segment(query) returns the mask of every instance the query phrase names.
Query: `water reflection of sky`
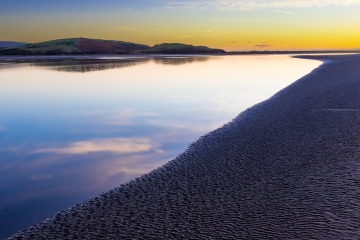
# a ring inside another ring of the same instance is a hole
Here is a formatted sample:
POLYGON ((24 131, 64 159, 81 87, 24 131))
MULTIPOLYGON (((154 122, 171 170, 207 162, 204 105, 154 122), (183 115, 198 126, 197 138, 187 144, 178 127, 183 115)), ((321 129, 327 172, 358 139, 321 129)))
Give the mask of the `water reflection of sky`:
POLYGON ((320 62, 291 58, 284 56, 228 56, 218 57, 135 59, 57 60, 7 64, 2 64, 0 70, 0 237, 5 237, 13 232, 28 226, 78 202, 126 182, 167 162, 183 151, 190 142, 229 121, 246 108, 265 99, 318 66, 320 62))

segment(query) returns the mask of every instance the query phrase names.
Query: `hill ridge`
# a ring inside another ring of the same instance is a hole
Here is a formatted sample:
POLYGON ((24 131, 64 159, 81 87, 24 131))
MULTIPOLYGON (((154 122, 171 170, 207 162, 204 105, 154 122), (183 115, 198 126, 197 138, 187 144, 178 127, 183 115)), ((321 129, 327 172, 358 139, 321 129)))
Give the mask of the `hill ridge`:
POLYGON ((225 51, 221 49, 214 49, 204 46, 196 46, 188 44, 178 43, 165 43, 157 44, 152 47, 147 45, 129 42, 114 40, 106 40, 89 38, 79 37, 71 38, 58 39, 35 43, 24 45, 24 46, 0 49, 0 55, 60 55, 83 54, 127 54, 150 53, 155 53, 159 54, 166 53, 173 53, 180 54, 184 53, 188 54, 205 53, 225 53, 225 51))

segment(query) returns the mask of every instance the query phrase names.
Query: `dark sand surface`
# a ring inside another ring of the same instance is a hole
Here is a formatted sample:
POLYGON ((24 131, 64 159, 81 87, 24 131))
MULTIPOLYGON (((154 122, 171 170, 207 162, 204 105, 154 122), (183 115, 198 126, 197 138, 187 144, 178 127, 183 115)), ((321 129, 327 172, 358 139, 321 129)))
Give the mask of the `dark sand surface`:
POLYGON ((14 235, 14 239, 220 239, 360 239, 360 55, 326 56, 307 57, 314 59, 331 60, 319 68, 280 92, 270 99, 253 107, 239 115, 235 120, 223 127, 206 135, 190 146, 188 150, 166 165, 148 174, 61 213, 21 233, 14 235))

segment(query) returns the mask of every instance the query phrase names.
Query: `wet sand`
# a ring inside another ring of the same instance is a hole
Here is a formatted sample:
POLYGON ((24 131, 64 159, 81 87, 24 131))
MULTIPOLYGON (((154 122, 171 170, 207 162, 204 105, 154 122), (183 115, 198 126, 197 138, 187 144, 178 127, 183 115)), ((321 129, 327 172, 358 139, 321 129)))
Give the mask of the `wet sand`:
POLYGON ((130 182, 61 213, 21 233, 14 235, 14 239, 282 239, 360 239, 360 55, 350 55, 348 56, 314 56, 306 58, 326 60, 325 64, 280 92, 265 102, 258 104, 242 113, 229 124, 202 137, 190 146, 188 150, 166 165, 130 182))

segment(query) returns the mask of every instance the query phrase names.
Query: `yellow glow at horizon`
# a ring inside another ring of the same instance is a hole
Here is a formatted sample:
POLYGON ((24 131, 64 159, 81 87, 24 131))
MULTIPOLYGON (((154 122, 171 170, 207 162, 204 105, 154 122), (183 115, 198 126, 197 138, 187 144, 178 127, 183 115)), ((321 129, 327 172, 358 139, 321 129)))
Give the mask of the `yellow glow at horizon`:
POLYGON ((221 17, 213 17, 208 13, 192 13, 187 16, 185 13, 170 12, 133 12, 127 15, 113 13, 106 17, 100 13, 96 15, 70 15, 65 18, 61 15, 55 16, 48 21, 43 21, 50 16, 24 16, 17 21, 11 19, 7 22, 0 21, 0 28, 7 38, 1 40, 13 40, 31 42, 36 42, 54 39, 74 37, 84 37, 125 41, 151 45, 167 42, 178 42, 197 45, 204 45, 215 48, 221 48, 227 50, 291 50, 360 49, 360 31, 356 30, 360 24, 360 18, 348 16, 343 8, 342 12, 320 13, 302 13, 291 15, 276 15, 272 13, 264 17, 257 13, 221 13, 221 17), (31 17, 35 22, 26 20, 31 17), (237 14, 241 17, 234 18, 237 14), (242 19, 242 15, 247 16, 242 19))

